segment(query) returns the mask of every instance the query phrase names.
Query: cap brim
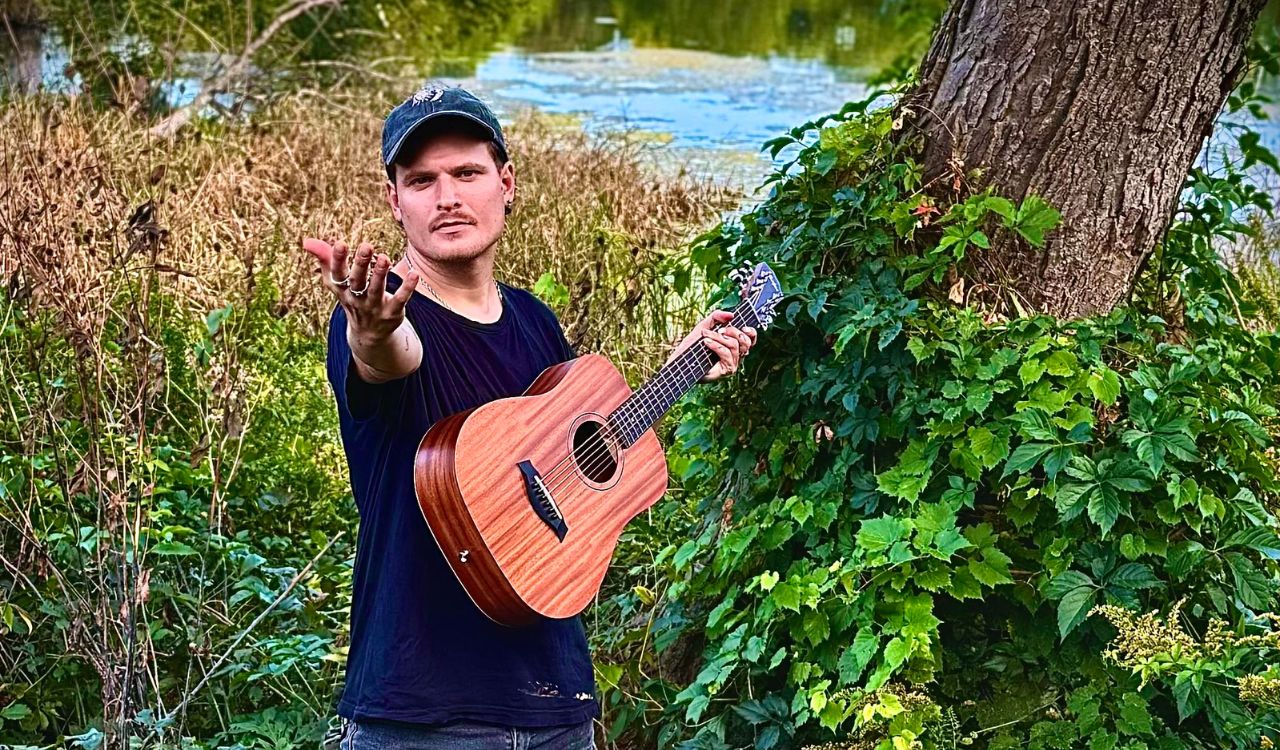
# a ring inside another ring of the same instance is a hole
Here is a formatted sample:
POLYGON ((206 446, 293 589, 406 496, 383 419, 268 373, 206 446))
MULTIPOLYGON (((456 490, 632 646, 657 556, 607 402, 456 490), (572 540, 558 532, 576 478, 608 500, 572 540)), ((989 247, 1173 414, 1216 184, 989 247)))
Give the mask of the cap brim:
POLYGON ((425 124, 429 122, 446 118, 459 118, 475 124, 493 140, 505 154, 505 149, 499 140, 498 135, 493 128, 479 118, 466 112, 450 111, 442 111, 423 115, 406 130, 395 143, 388 154, 384 158, 384 166, 389 166, 394 163, 404 144, 412 134, 416 132, 425 124))

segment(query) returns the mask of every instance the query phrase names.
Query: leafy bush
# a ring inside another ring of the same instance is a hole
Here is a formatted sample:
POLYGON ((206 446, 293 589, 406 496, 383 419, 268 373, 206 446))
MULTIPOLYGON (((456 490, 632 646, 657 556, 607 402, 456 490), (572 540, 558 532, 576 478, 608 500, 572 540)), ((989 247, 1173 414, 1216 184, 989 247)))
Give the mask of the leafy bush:
MULTIPOLYGON (((699 404, 683 413, 675 453, 698 518, 688 541, 673 543, 656 556, 667 574, 650 635, 657 648, 701 642, 701 659, 688 679, 642 680, 615 667, 621 691, 680 690, 661 720, 658 742, 699 748, 792 746, 834 740, 842 747, 1244 747, 1277 739, 1274 608, 1280 567, 1280 462, 1275 452, 1280 334, 1247 330, 1237 282, 1214 253, 1213 237, 1248 231, 1234 216, 1271 205, 1229 165, 1224 176, 1193 172, 1179 217, 1141 280, 1132 304, 1103 317, 1064 321, 1032 314, 1005 319, 1000 289, 966 288, 965 269, 1000 231, 1039 247, 1058 215, 1034 196, 1017 206, 994 193, 933 195, 921 185, 917 140, 900 126, 912 113, 870 106, 871 98, 795 130, 769 147, 803 146, 798 156, 770 179, 771 192, 761 207, 703 237, 691 258, 711 279, 746 260, 770 262, 790 293, 775 329, 763 335, 741 378, 699 394, 699 404), (1207 651, 1149 639, 1153 652, 1130 649, 1137 613, 1163 613, 1170 629, 1232 638, 1207 651)), ((615 607, 642 611, 639 592, 617 596, 615 607)))

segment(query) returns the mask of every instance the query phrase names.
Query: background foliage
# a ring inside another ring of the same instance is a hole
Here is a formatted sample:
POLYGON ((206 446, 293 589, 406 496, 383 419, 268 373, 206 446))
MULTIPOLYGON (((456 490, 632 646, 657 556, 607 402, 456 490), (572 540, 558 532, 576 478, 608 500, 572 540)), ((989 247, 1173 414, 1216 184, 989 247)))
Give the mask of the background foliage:
MULTIPOLYGON (((702 654, 690 679, 647 679, 642 654, 612 671, 622 688, 675 697, 619 709, 620 723, 650 721, 659 745, 768 748, 832 741, 841 747, 1271 747, 1280 731, 1280 631, 1275 611, 1280 572, 1280 481, 1276 448, 1280 337, 1217 250, 1254 232, 1244 217, 1273 210, 1270 196, 1251 182, 1257 164, 1276 166, 1255 135, 1242 131, 1234 157, 1219 170, 1193 169, 1175 222, 1126 305, 1104 317, 1066 321, 1026 314, 1009 320, 992 311, 1020 305, 1007 289, 967 286, 964 271, 1000 231, 1038 247, 1060 219, 1037 197, 1016 205, 960 176, 949 184, 922 185, 908 109, 870 106, 875 96, 766 144, 775 150, 800 141, 803 152, 771 178, 770 196, 759 208, 701 238, 691 259, 713 279, 744 260, 771 262, 790 294, 776 329, 764 334, 741 379, 703 393, 682 415, 674 453, 695 515, 684 542, 675 534, 655 560, 664 572, 660 599, 638 589, 613 601, 622 612, 650 612, 655 650, 692 641, 702 654)), ((1249 107, 1254 91, 1247 86, 1230 107, 1249 107)), ((1274 53, 1258 49, 1255 64, 1274 67, 1274 53)))

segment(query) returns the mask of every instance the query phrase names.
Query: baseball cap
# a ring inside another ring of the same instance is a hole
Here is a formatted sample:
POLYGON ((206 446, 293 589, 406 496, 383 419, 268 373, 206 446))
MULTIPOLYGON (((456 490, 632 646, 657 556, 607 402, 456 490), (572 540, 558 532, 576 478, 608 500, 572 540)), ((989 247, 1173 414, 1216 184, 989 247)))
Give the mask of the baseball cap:
POLYGON ((458 118, 472 122, 478 131, 487 135, 498 148, 502 162, 507 160, 507 150, 500 124, 491 109, 476 96, 460 87, 449 87, 436 82, 428 82, 389 112, 383 123, 381 153, 384 166, 389 166, 396 161, 402 148, 411 134, 425 123, 445 118, 458 118))

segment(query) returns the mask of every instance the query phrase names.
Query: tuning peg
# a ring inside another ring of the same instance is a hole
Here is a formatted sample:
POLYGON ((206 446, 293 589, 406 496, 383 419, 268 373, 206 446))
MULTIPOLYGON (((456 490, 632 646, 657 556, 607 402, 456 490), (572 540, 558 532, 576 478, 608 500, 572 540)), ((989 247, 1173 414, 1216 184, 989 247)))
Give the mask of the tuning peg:
POLYGON ((740 285, 745 284, 750 277, 754 267, 751 261, 747 260, 742 263, 741 268, 737 268, 729 272, 730 278, 740 285))

